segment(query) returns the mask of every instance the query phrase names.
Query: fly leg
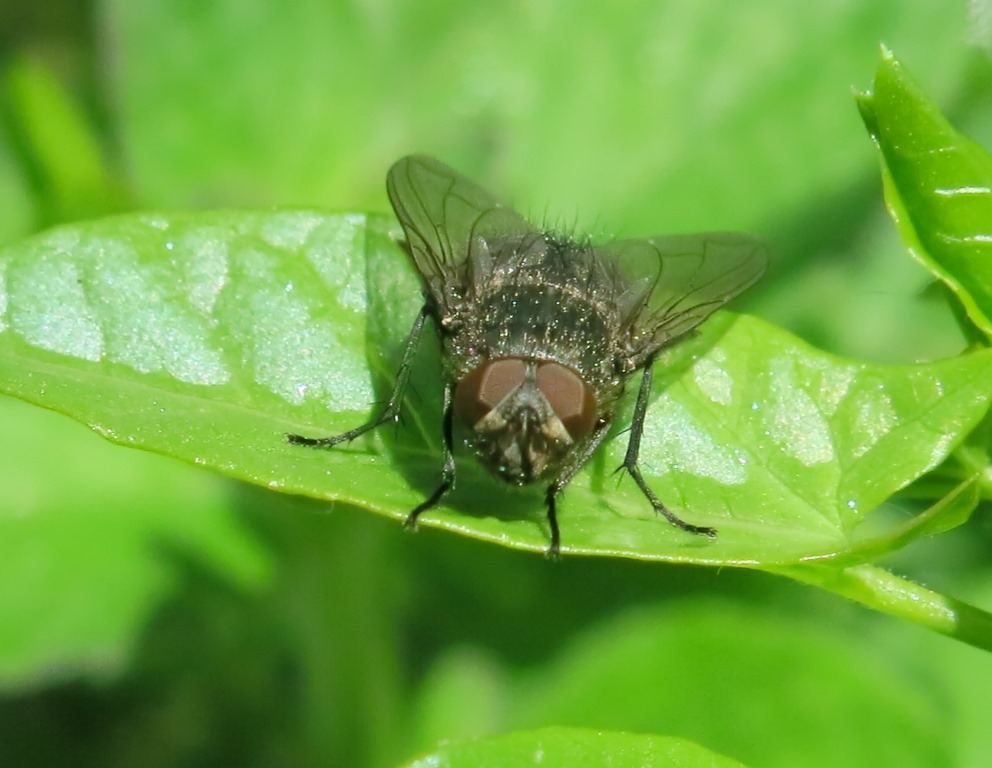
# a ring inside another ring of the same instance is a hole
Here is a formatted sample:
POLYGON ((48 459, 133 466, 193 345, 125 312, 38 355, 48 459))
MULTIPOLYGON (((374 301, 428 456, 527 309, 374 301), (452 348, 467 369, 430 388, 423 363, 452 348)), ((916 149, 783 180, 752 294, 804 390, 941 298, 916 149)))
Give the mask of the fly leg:
POLYGON ((453 454, 453 384, 447 383, 444 389, 443 422, 443 447, 444 457, 441 483, 427 499, 412 510, 408 515, 405 522, 405 527, 409 530, 416 530, 418 517, 424 512, 437 505, 446 494, 454 488, 455 482, 455 464, 453 454))
POLYGON ((417 316, 406 341, 402 358, 391 393, 384 407, 368 421, 357 427, 334 436, 319 438, 310 438, 296 434, 287 434, 287 440, 292 444, 320 448, 329 448, 343 442, 349 442, 388 421, 393 421, 398 418, 415 354, 417 350, 420 335, 429 314, 429 307, 424 304, 417 316))
POLYGON ((546 499, 547 517, 551 535, 551 542, 546 554, 550 559, 557 559, 560 554, 560 534, 557 519, 557 498, 572 479, 577 472, 589 459, 602 442, 608 433, 611 422, 607 419, 603 419, 596 427, 594 431, 584 445, 572 455, 562 471, 546 490, 546 499))
POLYGON ((639 451, 653 375, 652 370, 653 359, 645 367, 634 411, 627 450, 620 469, 628 471, 656 512, 661 514, 672 524, 684 531, 705 535, 712 538, 716 536, 717 530, 711 527, 694 525, 685 521, 665 507, 650 488, 644 479, 638 465, 639 451))

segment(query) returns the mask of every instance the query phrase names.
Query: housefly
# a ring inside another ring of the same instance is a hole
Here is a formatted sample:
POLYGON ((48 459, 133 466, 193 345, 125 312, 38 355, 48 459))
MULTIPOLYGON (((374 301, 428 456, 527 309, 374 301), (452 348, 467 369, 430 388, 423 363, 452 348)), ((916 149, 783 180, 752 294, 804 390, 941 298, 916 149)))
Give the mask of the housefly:
POLYGON ((550 535, 549 555, 556 556, 561 546, 556 506, 559 495, 607 436, 627 378, 643 370, 622 468, 629 473, 654 509, 681 530, 714 537, 715 529, 687 522, 663 505, 643 478, 637 459, 652 381, 652 363, 660 351, 687 337, 705 318, 756 281, 765 269, 766 253, 760 242, 739 233, 708 233, 615 241, 598 247, 541 229, 445 164, 426 156, 405 156, 387 172, 387 193, 405 234, 407 248, 422 282, 424 303, 412 326, 390 397, 382 409, 366 423, 336 436, 317 438, 288 435, 293 444, 325 448, 347 442, 398 416, 420 335, 429 318, 440 335, 443 364, 443 461, 438 488, 407 515, 407 527, 414 527, 419 516, 438 503, 455 485, 454 420, 465 424, 468 444, 484 467, 513 486, 546 482, 545 503, 550 535))

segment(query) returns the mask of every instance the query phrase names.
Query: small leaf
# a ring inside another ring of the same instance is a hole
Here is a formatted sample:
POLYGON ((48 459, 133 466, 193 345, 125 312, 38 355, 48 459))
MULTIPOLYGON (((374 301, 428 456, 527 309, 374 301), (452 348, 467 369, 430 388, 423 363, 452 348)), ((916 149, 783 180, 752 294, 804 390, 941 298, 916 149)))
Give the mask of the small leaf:
POLYGON ((945 282, 962 302, 972 322, 988 335, 992 335, 992 158, 987 151, 956 131, 890 52, 885 49, 876 74, 873 93, 858 96, 858 104, 867 129, 877 143, 883 159, 883 178, 889 210, 910 252, 937 277, 945 282))
POLYGON ((29 181, 20 162, 8 138, 0 134, 0 200, 3 200, 4 215, 0 220, 0 245, 5 245, 29 234, 38 217, 38 201, 30 187, 29 181))
POLYGON ((740 762, 715 754, 687 740, 660 736, 577 728, 548 727, 533 731, 519 732, 467 742, 446 745, 425 756, 406 764, 407 768, 453 768, 497 765, 506 768, 523 768, 527 766, 573 766, 577 768, 658 768, 676 765, 682 768, 744 768, 740 762))
POLYGON ((945 732, 955 717, 933 697, 921 693, 917 667, 879 649, 850 642, 851 625, 839 626, 813 614, 742 602, 729 597, 695 596, 622 612, 577 635, 551 662, 531 671, 507 716, 507 728, 526 728, 537 722, 641 732, 659 732, 683 738, 755 765, 825 768, 843 765, 895 765, 918 768, 947 764, 951 746, 945 732))
POLYGON ((20 57, 3 72, 0 95, 8 117, 7 132, 20 151, 22 164, 31 169, 43 224, 103 214, 120 208, 125 195, 107 168, 92 126, 88 124, 83 110, 75 103, 69 90, 38 58, 20 57))
MULTIPOLYGON (((426 342, 418 357, 402 424, 325 452, 287 444, 286 432, 328 436, 360 424, 388 393, 404 338, 421 301, 417 279, 383 219, 288 210, 280 213, 217 213, 125 216, 61 228, 0 252, 0 390, 68 414, 117 442, 174 456, 271 488, 354 504, 401 520, 435 488, 440 473, 440 382, 436 342, 426 342)), ((708 564, 759 565, 788 563, 850 549, 854 528, 889 496, 941 462, 988 410, 992 351, 915 366, 876 366, 834 358, 757 319, 722 314, 709 321, 701 337, 677 348, 656 366, 658 386, 645 423, 641 468, 663 501, 690 522, 718 527, 716 541, 677 530, 656 516, 632 481, 610 475, 621 462, 627 441, 617 434, 568 487, 561 504, 562 539, 565 551, 708 564)), ((548 545, 541 488, 521 491, 500 484, 461 452, 457 488, 444 505, 423 515, 423 523, 520 548, 543 552, 548 545)))
POLYGON ((138 451, 126 451, 100 440, 74 422, 6 397, 0 397, 0 419, 6 439, 0 442, 0 475, 4 500, 0 507, 0 582, 8 586, 0 594, 0 689, 41 685, 84 674, 106 679, 126 668, 147 620, 163 598, 172 593, 178 574, 175 552, 195 559, 241 589, 258 589, 267 582, 271 567, 268 554, 238 522, 229 505, 229 490, 217 477, 138 451))

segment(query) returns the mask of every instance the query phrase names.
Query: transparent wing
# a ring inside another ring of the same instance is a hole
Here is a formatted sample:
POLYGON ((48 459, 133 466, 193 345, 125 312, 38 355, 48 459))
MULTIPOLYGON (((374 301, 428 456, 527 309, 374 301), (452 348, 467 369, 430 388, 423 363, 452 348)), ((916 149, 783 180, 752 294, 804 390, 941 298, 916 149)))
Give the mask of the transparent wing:
POLYGON ((690 332, 719 308, 753 284, 764 272, 767 262, 767 249, 761 241, 743 234, 723 232, 656 237, 645 240, 618 241, 598 249, 600 256, 618 271, 617 304, 625 319, 638 354, 645 357, 690 332))
POLYGON ((426 285, 442 308, 448 308, 454 296, 462 293, 468 282, 484 280, 492 266, 488 243, 534 235, 538 231, 520 215, 450 167, 429 156, 414 155, 401 158, 391 167, 387 176, 387 191, 393 208, 403 228, 413 260, 426 285))

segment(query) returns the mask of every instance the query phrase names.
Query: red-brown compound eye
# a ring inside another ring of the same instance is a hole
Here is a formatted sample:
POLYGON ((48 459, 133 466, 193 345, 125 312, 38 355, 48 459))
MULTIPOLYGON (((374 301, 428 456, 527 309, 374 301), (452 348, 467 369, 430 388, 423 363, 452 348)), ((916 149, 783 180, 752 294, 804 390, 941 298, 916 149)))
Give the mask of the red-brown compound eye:
POLYGON ((547 362, 539 365, 536 372, 536 377, 538 386, 573 439, 577 441, 589 434, 596 420, 596 406, 595 399, 590 389, 576 372, 555 362, 547 362))
POLYGON ((474 425, 500 403, 503 399, 525 381, 526 365, 523 360, 515 358, 506 358, 487 362, 478 366, 457 384, 454 395, 454 410, 469 426, 474 425))

